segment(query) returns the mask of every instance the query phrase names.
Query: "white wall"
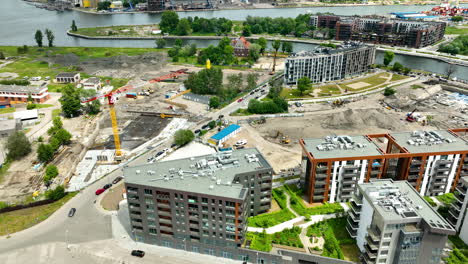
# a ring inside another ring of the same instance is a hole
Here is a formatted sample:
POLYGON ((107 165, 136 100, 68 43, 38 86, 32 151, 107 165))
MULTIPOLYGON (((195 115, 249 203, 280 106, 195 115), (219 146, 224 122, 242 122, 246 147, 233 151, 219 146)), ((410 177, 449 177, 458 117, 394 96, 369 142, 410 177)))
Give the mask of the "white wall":
POLYGON ((359 226, 357 232, 357 245, 362 253, 365 249, 364 248, 365 237, 367 233, 367 228, 371 225, 373 216, 373 211, 374 211, 371 205, 367 200, 367 199, 363 197, 362 201, 363 203, 361 208, 359 226))

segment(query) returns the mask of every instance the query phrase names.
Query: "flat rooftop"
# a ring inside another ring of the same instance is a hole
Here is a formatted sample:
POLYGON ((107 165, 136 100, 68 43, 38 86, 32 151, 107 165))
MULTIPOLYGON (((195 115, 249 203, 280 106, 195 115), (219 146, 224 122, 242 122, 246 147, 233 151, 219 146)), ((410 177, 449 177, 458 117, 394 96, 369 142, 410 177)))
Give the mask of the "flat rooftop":
POLYGON ((167 189, 204 194, 237 199, 244 199, 247 190, 240 184, 233 183, 235 176, 239 174, 248 173, 266 169, 273 170, 270 165, 256 148, 250 148, 241 150, 220 152, 207 155, 175 160, 154 163, 124 168, 125 183, 135 184, 167 189))
POLYGON ((36 86, 30 86, 12 85, 0 85, 0 92, 11 93, 32 93, 36 94, 48 89, 47 86, 42 87, 36 86))
POLYGON ((0 131, 6 131, 15 130, 16 128, 16 121, 13 119, 9 120, 9 119, 5 120, 0 120, 0 131))
POLYGON ((372 180, 368 183, 358 184, 358 188, 365 198, 371 205, 378 214, 380 214, 385 221, 396 223, 416 223, 420 221, 426 222, 434 232, 442 233, 455 234, 456 232, 451 225, 432 208, 407 181, 393 181, 389 178, 384 180, 372 180))
POLYGON ((315 159, 342 158, 356 157, 367 156, 375 156, 382 155, 378 147, 374 142, 369 140, 364 136, 328 136, 324 138, 303 139, 307 151, 310 152, 315 159))
POLYGON ((459 137, 455 136, 448 131, 444 130, 436 130, 434 131, 419 131, 396 133, 392 133, 390 134, 395 140, 397 144, 407 149, 411 153, 443 152, 454 151, 468 151, 468 142, 459 137))

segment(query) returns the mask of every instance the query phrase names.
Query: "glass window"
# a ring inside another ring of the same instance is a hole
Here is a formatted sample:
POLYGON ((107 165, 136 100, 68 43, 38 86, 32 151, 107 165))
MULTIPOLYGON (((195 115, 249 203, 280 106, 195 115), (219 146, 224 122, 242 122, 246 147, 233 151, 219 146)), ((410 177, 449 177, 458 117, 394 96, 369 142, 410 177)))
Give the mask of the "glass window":
POLYGON ((144 193, 147 194, 152 195, 152 190, 148 189, 144 189, 144 193))
POLYGON ((192 252, 199 253, 199 248, 196 246, 192 246, 192 252))

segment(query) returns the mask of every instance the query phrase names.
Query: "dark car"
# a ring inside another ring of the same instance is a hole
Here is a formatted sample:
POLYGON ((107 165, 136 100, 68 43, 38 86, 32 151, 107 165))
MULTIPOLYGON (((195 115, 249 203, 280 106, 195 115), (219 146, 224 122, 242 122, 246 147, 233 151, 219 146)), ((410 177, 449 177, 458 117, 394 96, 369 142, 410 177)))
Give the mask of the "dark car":
POLYGON ((112 183, 115 184, 119 182, 124 178, 120 176, 116 178, 115 178, 112 183))
POLYGON ((218 119, 220 119, 224 118, 224 115, 220 115, 219 114, 218 119))
POLYGON ((205 130, 209 128, 209 126, 207 123, 206 125, 204 125, 200 128, 204 130, 205 130))
POLYGON ((249 95, 253 95, 255 92, 255 91, 253 91, 249 93, 251 94, 249 95))
POLYGON ((76 211, 76 208, 71 208, 68 214, 69 217, 73 217, 76 211))
POLYGON ((133 256, 140 257, 140 258, 144 257, 145 253, 144 251, 140 250, 132 250, 131 255, 133 256))
POLYGON ((111 184, 107 184, 103 186, 103 189, 107 190, 108 189, 113 185, 111 184))
POLYGON ((159 151, 156 155, 156 157, 158 157, 164 153, 164 151, 159 151))
POLYGON ((202 130, 198 129, 193 132, 196 134, 197 134, 201 132, 201 131, 202 130))
POLYGON ((255 99, 259 99, 259 96, 256 96, 255 99))
POLYGON ((175 148, 179 145, 176 144, 173 144, 169 147, 174 148, 175 148))

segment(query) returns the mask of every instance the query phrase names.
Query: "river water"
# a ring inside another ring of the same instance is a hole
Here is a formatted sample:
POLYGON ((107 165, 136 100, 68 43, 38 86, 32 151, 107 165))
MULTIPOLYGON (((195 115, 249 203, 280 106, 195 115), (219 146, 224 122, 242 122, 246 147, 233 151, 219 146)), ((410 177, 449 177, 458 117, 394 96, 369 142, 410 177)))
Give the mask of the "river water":
MULTIPOLYGON (((0 0, 1 4, 0 23, 0 45, 34 45, 34 34, 37 29, 43 30, 47 28, 51 29, 55 35, 55 45, 60 46, 116 47, 155 47, 154 41, 150 40, 89 40, 76 38, 66 35, 66 32, 74 19, 79 27, 91 27, 102 26, 158 23, 162 14, 151 14, 147 13, 131 14, 98 15, 72 11, 64 12, 49 11, 37 8, 21 0, 0 0)), ((269 9, 230 10, 178 12, 180 17, 197 16, 209 18, 214 17, 224 17, 234 20, 243 20, 248 16, 293 17, 308 12, 314 13, 321 12, 330 12, 341 15, 355 15, 378 14, 383 15, 392 12, 401 12, 430 10, 433 6, 366 6, 299 8, 269 9)), ((400 55, 396 55, 395 60, 408 67, 443 74, 444 74, 448 65, 444 62, 431 59, 400 55)), ((456 66, 456 71, 452 76, 468 80, 468 67, 456 66)), ((196 43, 198 47, 206 47, 211 44, 216 45, 217 40, 190 40, 185 43, 196 43)), ((296 43, 293 46, 295 51, 306 50, 312 48, 316 45, 296 43)), ((380 64, 383 59, 382 53, 378 53, 376 60, 380 64)))

